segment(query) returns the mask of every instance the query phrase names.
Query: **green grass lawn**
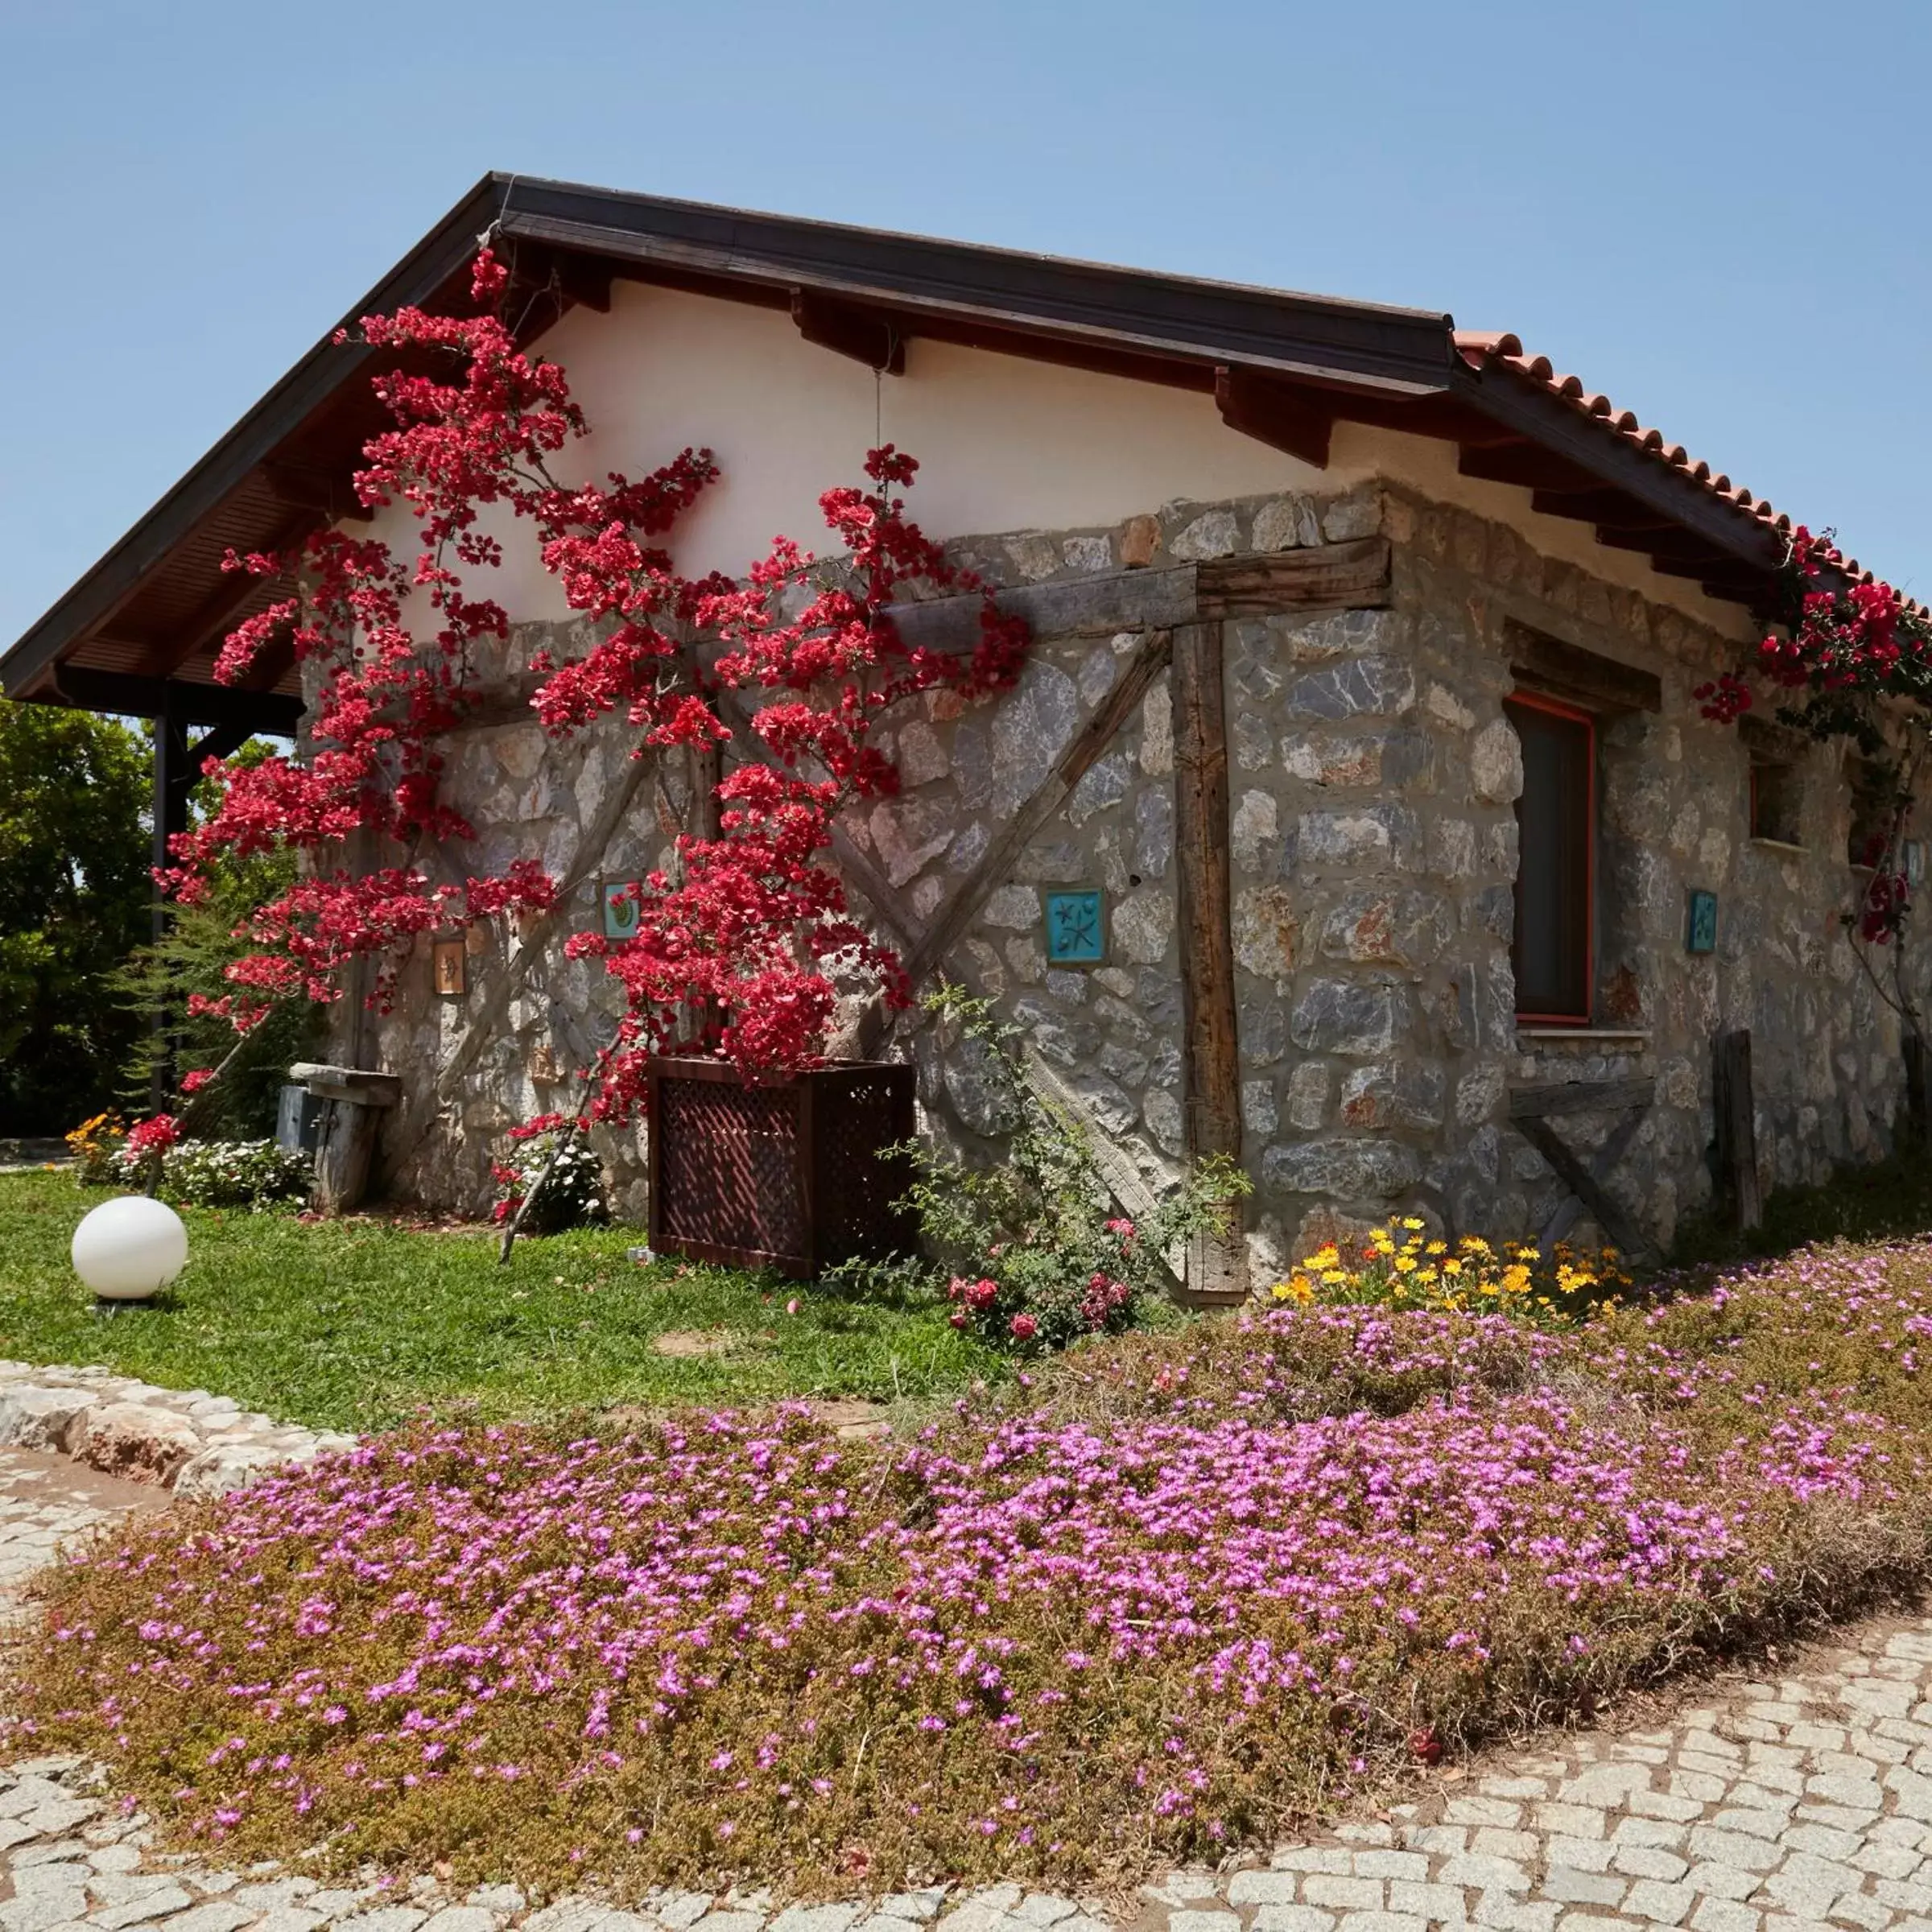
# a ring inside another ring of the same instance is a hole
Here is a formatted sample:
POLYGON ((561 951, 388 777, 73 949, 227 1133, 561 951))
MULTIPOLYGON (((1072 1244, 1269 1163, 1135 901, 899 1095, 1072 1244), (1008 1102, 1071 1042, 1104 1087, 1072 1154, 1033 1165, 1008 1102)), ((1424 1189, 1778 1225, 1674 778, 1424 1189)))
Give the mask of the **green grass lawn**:
POLYGON ((393 1423, 423 1409, 464 1416, 535 1418, 615 1405, 732 1404, 795 1395, 920 1399, 1003 1371, 1001 1359, 951 1328, 937 1300, 890 1307, 779 1279, 699 1265, 630 1263, 624 1250, 643 1237, 628 1227, 519 1240, 507 1267, 496 1265, 496 1238, 483 1230, 415 1231, 380 1220, 303 1224, 289 1216, 185 1210, 191 1261, 165 1303, 103 1319, 71 1270, 68 1245, 74 1225, 107 1192, 78 1187, 66 1171, 0 1175, 0 1356, 34 1362, 97 1363, 167 1387, 206 1387, 282 1418, 357 1431, 393 1423), (685 1347, 724 1345, 724 1352, 667 1356, 654 1344, 669 1335, 685 1347))

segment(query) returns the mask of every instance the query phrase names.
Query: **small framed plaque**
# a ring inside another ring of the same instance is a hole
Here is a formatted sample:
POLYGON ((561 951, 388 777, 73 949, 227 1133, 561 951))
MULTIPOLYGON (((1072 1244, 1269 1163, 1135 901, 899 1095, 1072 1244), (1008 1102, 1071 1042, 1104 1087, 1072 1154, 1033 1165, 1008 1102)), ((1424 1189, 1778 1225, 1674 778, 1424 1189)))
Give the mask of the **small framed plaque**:
POLYGON ((1103 964, 1106 956, 1104 892, 1096 888, 1050 892, 1045 897, 1047 957, 1050 963, 1060 965, 1103 964))
POLYGON ((637 881, 605 881, 601 883, 600 893, 604 937, 609 939, 626 940, 636 938, 641 924, 640 883, 637 881))
POLYGON ((1915 887, 1923 884, 1925 874, 1925 847, 1922 840, 1907 840, 1903 842, 1902 849, 1904 870, 1909 884, 1915 887))
POLYGON ((1717 939, 1718 902, 1715 893, 1697 888, 1688 894, 1686 947, 1688 952, 1694 954, 1708 954, 1715 952, 1717 939))
POLYGON ((460 997, 466 991, 467 945, 464 939, 457 938, 436 941, 432 951, 433 979, 436 993, 441 997, 460 997))

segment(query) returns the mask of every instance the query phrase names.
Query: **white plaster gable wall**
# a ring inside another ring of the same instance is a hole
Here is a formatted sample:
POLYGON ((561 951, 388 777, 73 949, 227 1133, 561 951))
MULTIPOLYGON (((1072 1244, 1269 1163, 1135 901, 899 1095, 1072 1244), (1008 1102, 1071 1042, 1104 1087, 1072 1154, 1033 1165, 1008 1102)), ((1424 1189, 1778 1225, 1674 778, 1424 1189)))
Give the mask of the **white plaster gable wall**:
MULTIPOLYGON (((564 480, 646 473, 687 446, 712 449, 723 475, 672 533, 679 568, 740 576, 782 534, 814 550, 831 547, 816 500, 828 486, 860 481, 862 455, 880 434, 921 461, 912 514, 936 538, 1107 526, 1177 500, 1211 502, 1302 489, 1332 495, 1375 476, 1399 481, 1514 527, 1545 555, 1573 562, 1732 634, 1744 634, 1737 607, 1713 602, 1687 580, 1659 576, 1637 554, 1597 545, 1588 524, 1533 513, 1527 489, 1461 477, 1454 444, 1344 422, 1337 426, 1330 466, 1323 472, 1226 427, 1207 394, 919 339, 908 345, 906 375, 878 380, 862 364, 805 342, 784 312, 618 281, 608 314, 580 308, 569 314, 536 345, 564 368, 592 430, 555 463, 564 480)), ((560 592, 536 559, 528 533, 507 516, 486 522, 506 542, 506 566, 477 590, 498 597, 515 621, 567 616, 560 592)), ((401 547, 413 543, 407 514, 393 508, 377 519, 376 531, 401 547)))

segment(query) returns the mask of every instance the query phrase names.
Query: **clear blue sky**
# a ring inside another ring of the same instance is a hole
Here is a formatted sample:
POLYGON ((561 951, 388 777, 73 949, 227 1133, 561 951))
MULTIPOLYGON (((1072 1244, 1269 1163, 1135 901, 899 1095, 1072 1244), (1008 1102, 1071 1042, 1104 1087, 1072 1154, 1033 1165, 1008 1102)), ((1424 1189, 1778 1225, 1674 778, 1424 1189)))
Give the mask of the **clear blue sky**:
POLYGON ((1485 7, 1415 0, 1078 0, 871 6, 599 0, 290 5, 287 0, 0 0, 0 162, 6 213, 0 349, 9 378, 0 453, 0 645, 9 642, 489 167, 1449 311, 1464 325, 1506 328, 1794 515, 1835 526, 1860 559, 1922 596, 1932 592, 1926 465, 1932 420, 1930 6, 1664 0, 1485 7))

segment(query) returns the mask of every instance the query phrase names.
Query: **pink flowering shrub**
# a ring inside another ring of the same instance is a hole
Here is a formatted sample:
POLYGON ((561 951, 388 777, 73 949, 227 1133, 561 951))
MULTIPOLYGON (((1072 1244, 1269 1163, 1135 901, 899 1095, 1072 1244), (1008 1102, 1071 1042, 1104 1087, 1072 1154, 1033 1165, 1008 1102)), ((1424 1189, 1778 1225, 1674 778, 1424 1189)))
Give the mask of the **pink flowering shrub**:
POLYGON ((1430 1762, 1504 1725, 1573 1709, 1711 1647, 1847 1604, 1925 1563, 1932 1492, 1928 1250, 1907 1247, 1808 1256, 1662 1310, 1619 1311, 1566 1334, 1479 1318, 1358 1307, 1278 1308, 1170 1335, 1096 1340, 1052 1364, 1029 1389, 964 1404, 906 1440, 841 1442, 801 1410, 679 1417, 619 1439, 423 1426, 204 1507, 193 1519, 125 1525, 48 1583, 44 1622, 19 1653, 11 1747, 90 1750, 177 1835, 237 1860, 308 1851, 312 1870, 432 1860, 530 1883, 720 1884, 736 1876, 875 1890, 945 1873, 1092 1881, 1170 1856, 1212 1856, 1417 1758, 1430 1762))

